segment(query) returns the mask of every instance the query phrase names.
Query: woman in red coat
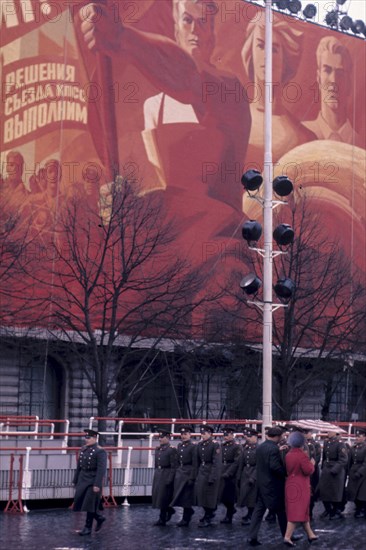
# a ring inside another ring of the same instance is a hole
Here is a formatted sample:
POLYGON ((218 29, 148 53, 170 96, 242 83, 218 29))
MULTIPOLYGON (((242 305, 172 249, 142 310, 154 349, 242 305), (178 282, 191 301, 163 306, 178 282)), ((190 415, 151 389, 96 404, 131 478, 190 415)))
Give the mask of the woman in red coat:
POLYGON ((285 487, 285 496, 287 520, 287 529, 284 538, 284 544, 291 547, 295 545, 291 539, 297 523, 301 523, 308 537, 310 543, 318 539, 310 525, 310 498, 311 494, 310 481, 310 476, 314 471, 314 459, 310 459, 304 450, 305 438, 303 434, 299 432, 293 432, 288 439, 288 443, 291 448, 287 454, 285 459, 286 463, 287 476, 285 487))

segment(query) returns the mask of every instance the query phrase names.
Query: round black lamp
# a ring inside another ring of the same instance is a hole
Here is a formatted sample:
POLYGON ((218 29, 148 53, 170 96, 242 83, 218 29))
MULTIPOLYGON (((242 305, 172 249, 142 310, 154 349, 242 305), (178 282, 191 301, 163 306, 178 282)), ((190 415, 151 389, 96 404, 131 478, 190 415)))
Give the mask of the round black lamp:
POLYGON ((276 295, 281 299, 286 300, 290 300, 292 297, 294 293, 295 289, 295 283, 289 278, 284 277, 280 279, 279 279, 274 288, 276 295))
POLYGON ((300 10, 301 12, 302 5, 300 0, 290 0, 287 8, 293 15, 296 15, 300 10))
POLYGON ((353 25, 353 21, 351 17, 347 15, 345 15, 341 20, 339 25, 341 30, 347 30, 351 29, 352 25, 353 25))
POLYGON ((288 224, 283 223, 279 225, 278 225, 274 231, 273 233, 273 237, 276 242, 279 246, 286 246, 290 244, 294 241, 294 232, 290 225, 288 224))
POLYGON ((313 4, 309 4, 304 8, 303 13, 304 17, 307 19, 312 19, 316 16, 317 12, 317 9, 315 5, 313 4))
POLYGON ((250 220, 246 222, 245 222, 242 227, 242 233, 243 239, 249 242, 255 242, 259 240, 262 234, 262 227, 260 223, 254 220, 250 220))
POLYGON ((276 194, 281 197, 288 196, 293 190, 293 185, 290 179, 286 176, 277 176, 273 181, 273 189, 276 194))
POLYGON ((257 191, 260 187, 263 182, 263 178, 261 174, 258 170, 254 169, 250 169, 244 173, 241 179, 241 182, 244 188, 248 191, 257 191))
POLYGON ((241 280, 240 285, 241 288, 246 294, 251 295, 256 294, 261 286, 262 286, 262 282, 254 273, 250 273, 250 274, 246 276, 241 280))

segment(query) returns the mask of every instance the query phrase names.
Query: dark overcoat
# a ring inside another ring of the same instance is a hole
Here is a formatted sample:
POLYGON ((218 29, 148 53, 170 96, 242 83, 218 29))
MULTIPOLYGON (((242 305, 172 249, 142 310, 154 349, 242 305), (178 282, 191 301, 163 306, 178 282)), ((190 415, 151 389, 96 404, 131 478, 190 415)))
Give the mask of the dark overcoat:
POLYGON ((178 459, 178 467, 175 474, 173 499, 170 506, 192 507, 195 503, 194 485, 197 473, 197 452, 196 445, 190 440, 179 443, 177 447, 178 459))
POLYGON ((152 487, 152 508, 168 508, 173 496, 174 478, 178 463, 178 456, 176 448, 167 443, 156 447, 155 452, 155 469, 152 487))
POLYGON ((239 490, 238 505, 242 507, 246 506, 249 508, 254 508, 257 496, 257 480, 256 457, 256 453, 258 445, 257 443, 252 444, 248 443, 243 446, 243 451, 240 458, 237 475, 239 490))
POLYGON ((94 513, 98 511, 100 501, 102 492, 103 479, 106 473, 107 459, 107 455, 104 449, 96 444, 88 446, 83 446, 80 451, 76 471, 74 476, 73 483, 76 487, 73 506, 73 511, 82 511, 94 513), (92 491, 94 486, 99 487, 100 491, 96 492, 92 491))
POLYGON ((347 491, 348 500, 355 501, 366 501, 366 442, 361 442, 359 443, 355 443, 351 450, 351 465, 349 475, 349 479, 347 491))
POLYGON ((221 473, 221 477, 219 487, 219 491, 218 502, 222 502, 224 504, 235 504, 237 495, 236 486, 236 477, 240 458, 242 451, 241 447, 233 440, 223 442, 221 449, 221 456, 222 460, 221 473))
POLYGON ((285 499, 287 520, 291 522, 308 522, 310 519, 310 499, 311 495, 310 476, 314 470, 314 466, 309 459, 308 454, 301 449, 297 448, 292 448, 286 455, 285 459, 286 463, 287 476, 285 484, 285 499))
POLYGON ((271 440, 267 440, 258 446, 256 455, 257 465, 257 486, 258 490, 266 507, 274 511, 284 509, 285 505, 284 497, 285 477, 285 468, 282 462, 280 452, 276 443, 271 440))
POLYGON ((196 482, 196 504, 199 506, 215 509, 217 506, 218 493, 221 473, 221 452, 220 445, 209 438, 210 439, 200 441, 197 445, 197 460, 198 470, 196 482))
POLYGON ((307 450, 309 458, 313 458, 315 460, 314 471, 310 477, 311 491, 313 495, 316 495, 316 491, 318 487, 320 474, 319 473, 319 466, 321 459, 321 446, 318 442, 311 438, 306 441, 307 445, 307 450))
POLYGON ((322 467, 319 484, 319 498, 324 502, 334 502, 332 503, 342 502, 344 490, 346 474, 346 469, 348 465, 348 454, 347 449, 344 443, 339 441, 337 437, 333 437, 324 441, 322 467))

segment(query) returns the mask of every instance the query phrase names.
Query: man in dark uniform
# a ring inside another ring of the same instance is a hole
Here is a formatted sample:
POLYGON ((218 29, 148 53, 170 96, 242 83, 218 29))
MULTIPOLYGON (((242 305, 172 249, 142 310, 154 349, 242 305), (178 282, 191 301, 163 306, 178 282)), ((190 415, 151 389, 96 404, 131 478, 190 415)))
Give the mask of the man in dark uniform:
POLYGON ((329 519, 337 519, 343 517, 340 508, 342 504, 346 474, 346 469, 348 465, 348 453, 345 444, 341 442, 336 431, 328 431, 328 438, 324 441, 322 467, 319 484, 319 497, 323 502, 325 510, 321 517, 329 517, 329 519))
POLYGON ((177 447, 178 457, 178 467, 175 474, 174 485, 174 494, 170 507, 177 506, 183 507, 183 517, 177 524, 178 527, 187 527, 194 513, 193 506, 195 502, 194 487, 195 480, 197 473, 197 457, 196 448, 191 439, 192 428, 189 426, 182 426, 180 430, 181 440, 177 447))
POLYGON ((214 516, 215 511, 217 507, 218 492, 220 480, 221 464, 221 454, 220 445, 213 440, 213 427, 205 425, 200 429, 202 439, 197 445, 197 454, 198 472, 196 482, 196 499, 197 505, 203 507, 204 511, 204 515, 200 520, 199 527, 207 527, 211 525, 211 521, 214 516))
POLYGON ((95 531, 99 531, 104 523, 105 519, 98 511, 102 492, 103 479, 106 473, 107 455, 104 449, 97 445, 98 432, 86 428, 85 433, 85 445, 81 448, 76 471, 74 476, 73 483, 76 487, 76 489, 73 506, 73 511, 83 511, 87 512, 85 527, 78 534, 82 536, 91 534, 93 521, 95 518, 96 522, 95 531))
POLYGON ((366 429, 357 428, 356 433, 356 440, 351 449, 351 463, 348 486, 348 500, 355 502, 355 509, 354 518, 366 518, 366 429))
POLYGON ((257 486, 258 490, 257 499, 250 525, 248 542, 250 546, 257 546, 261 544, 257 538, 264 514, 267 508, 275 512, 277 516, 282 535, 284 536, 286 531, 287 521, 285 509, 285 478, 286 472, 282 461, 278 444, 282 435, 282 430, 278 427, 270 427, 267 432, 266 441, 258 446, 256 455, 257 465, 257 486))
POLYGON ((246 441, 243 447, 243 451, 240 458, 237 475, 239 491, 238 505, 242 507, 247 506, 247 513, 242 520, 242 525, 249 525, 251 520, 256 501, 257 493, 256 452, 258 445, 258 433, 256 429, 247 428, 243 433, 246 441))
POLYGON ((320 443, 315 440, 310 429, 302 429, 306 439, 307 451, 309 458, 315 461, 313 474, 311 474, 310 479, 311 489, 310 512, 310 519, 312 519, 314 506, 317 499, 317 494, 316 494, 319 482, 319 466, 321 459, 321 447, 320 443))
POLYGON ((229 426, 224 428, 223 434, 224 441, 221 447, 221 454, 222 462, 221 477, 219 487, 219 493, 218 502, 221 502, 226 508, 226 515, 219 523, 231 524, 233 515, 236 513, 235 504, 237 495, 236 492, 236 478, 241 452, 241 447, 236 442, 234 437, 235 429, 229 426))
MULTIPOLYGON (((287 442, 290 433, 290 429, 284 425, 276 426, 282 430, 282 434, 278 445, 280 452, 282 463, 286 471, 286 456, 290 449, 290 447, 287 442)), ((264 520, 270 523, 276 523, 276 514, 274 510, 269 510, 264 520)))
POLYGON ((165 526, 175 511, 170 505, 173 495, 175 473, 178 465, 178 457, 177 448, 170 446, 170 440, 171 432, 162 429, 159 433, 159 445, 155 450, 155 469, 152 487, 152 507, 161 509, 158 521, 153 525, 158 526, 165 526))

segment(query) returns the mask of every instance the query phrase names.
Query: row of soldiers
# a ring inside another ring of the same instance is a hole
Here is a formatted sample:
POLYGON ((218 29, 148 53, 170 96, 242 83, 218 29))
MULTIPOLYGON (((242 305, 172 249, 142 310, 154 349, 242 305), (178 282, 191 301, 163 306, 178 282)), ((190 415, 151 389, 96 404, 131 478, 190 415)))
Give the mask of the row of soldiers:
MULTIPOLYGON (((226 509, 226 515, 221 519, 221 523, 231 523, 236 510, 235 506, 246 507, 248 511, 242 520, 242 525, 249 525, 257 497, 257 483, 256 452, 258 444, 258 431, 246 428, 243 434, 246 442, 241 446, 235 439, 236 430, 232 427, 226 427, 223 432, 223 442, 221 446, 214 438, 214 431, 211 426, 205 425, 200 428, 201 441, 196 444, 192 442, 193 429, 189 426, 183 426, 180 430, 181 441, 176 448, 170 444, 171 433, 167 430, 159 431, 159 445, 155 451, 155 470, 152 491, 152 507, 160 509, 160 515, 155 525, 164 526, 175 513, 174 506, 183 507, 183 516, 177 524, 180 528, 188 526, 194 513, 193 506, 201 506, 204 512, 199 521, 199 527, 206 527, 210 526, 218 504, 222 503, 226 509)), ((323 518, 336 519, 341 517, 347 500, 355 501, 355 518, 366 517, 366 430, 359 429, 356 433, 356 440, 353 446, 349 447, 342 441, 336 432, 329 432, 322 451, 321 446, 313 437, 310 430, 302 430, 306 438, 306 452, 315 462, 315 470, 311 477, 312 496, 311 501, 311 514, 317 497, 324 503, 323 518), (346 491, 346 481, 348 477, 348 486, 346 491)), ((279 447, 283 461, 289 449, 287 442, 288 433, 284 429, 279 447)), ((270 509, 266 519, 273 517, 270 509)), ((270 430, 281 430, 276 427, 270 430)))
MULTIPOLYGON (((246 441, 242 446, 235 441, 235 428, 226 427, 223 433, 224 442, 220 445, 214 438, 214 431, 212 427, 205 425, 200 428, 201 441, 196 444, 192 442, 193 429, 184 425, 180 430, 181 441, 176 448, 170 444, 171 432, 163 430, 159 432, 159 445, 155 450, 155 469, 152 492, 153 507, 161 509, 159 518, 155 525, 164 526, 175 513, 174 506, 183 507, 183 515, 177 526, 188 527, 194 513, 193 506, 201 506, 205 512, 199 521, 199 527, 207 527, 211 525, 218 503, 224 504, 227 513, 221 522, 230 524, 236 511, 235 504, 248 509, 242 521, 242 525, 250 525, 257 498, 257 476, 262 477, 257 465, 258 431, 246 428, 243 434, 246 441)), ((305 431, 306 441, 305 450, 317 465, 311 477, 312 496, 311 501, 311 511, 317 497, 324 502, 322 517, 332 519, 341 518, 347 498, 355 503, 355 518, 366 518, 366 430, 357 429, 355 444, 351 448, 341 441, 337 433, 329 432, 322 451, 319 443, 314 440, 310 430, 305 431), (319 476, 319 464, 322 470, 319 476), (345 487, 348 478, 347 492, 345 487)), ((106 473, 107 457, 105 450, 97 444, 98 432, 86 428, 84 445, 81 449, 73 482, 76 487, 73 510, 86 512, 85 526, 79 535, 91 535, 93 522, 96 521, 95 531, 101 530, 105 519, 100 513, 100 505, 103 482, 106 473)), ((289 449, 286 436, 279 427, 270 427, 267 432, 267 437, 278 439, 279 451, 283 461, 289 449)), ((267 519, 274 517, 274 511, 269 510, 267 519)))

